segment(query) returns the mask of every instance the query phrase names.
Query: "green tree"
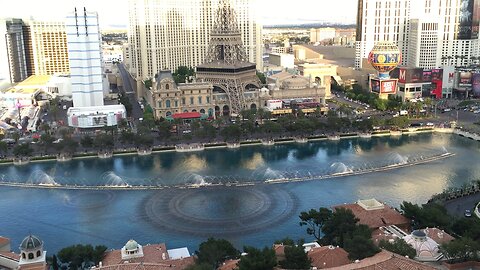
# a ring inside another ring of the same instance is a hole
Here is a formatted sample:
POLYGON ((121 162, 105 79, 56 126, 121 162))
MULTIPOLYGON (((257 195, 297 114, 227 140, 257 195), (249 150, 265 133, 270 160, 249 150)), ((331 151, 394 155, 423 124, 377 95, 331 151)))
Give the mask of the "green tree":
POLYGON ((407 202, 403 202, 400 207, 404 214, 404 216, 412 220, 414 230, 415 229, 429 227, 439 227, 445 229, 449 229, 452 219, 448 214, 445 208, 440 205, 435 203, 431 203, 425 204, 421 206, 407 202))
POLYGON ((195 73, 193 68, 185 66, 179 66, 172 75, 174 79, 175 83, 185 83, 189 77, 191 77, 195 76, 195 73))
POLYGON ((269 134, 274 133, 280 133, 283 129, 281 125, 275 122, 268 120, 266 122, 265 120, 262 126, 261 125, 261 130, 265 133, 269 134))
POLYGON ((472 239, 467 237, 462 237, 441 245, 440 249, 448 259, 456 261, 460 260, 461 261, 467 261, 472 260, 477 261, 479 258, 480 244, 472 239))
POLYGON ((8 151, 8 144, 5 142, 4 141, 0 141, 0 152, 2 155, 6 155, 8 151))
POLYGON ((480 240, 480 221, 476 218, 459 218, 461 219, 456 219, 454 223, 452 225, 452 231, 461 236, 470 238, 474 240, 480 240))
POLYGON ((266 247, 262 250, 257 249, 253 247, 244 247, 244 252, 248 254, 241 257, 240 261, 238 264, 240 270, 272 270, 277 264, 275 253, 273 249, 266 247))
POLYGON ((226 127, 221 130, 220 134, 224 139, 226 141, 239 141, 242 131, 239 125, 235 124, 226 127))
POLYGON ((332 217, 332 212, 330 209, 321 207, 318 211, 316 209, 312 209, 307 212, 301 212, 299 217, 301 221, 299 222, 300 226, 307 226, 307 234, 312 235, 318 240, 316 241, 321 241, 322 228, 327 221, 332 217))
POLYGON ((66 137, 70 137, 70 136, 73 132, 73 130, 71 128, 67 127, 60 127, 58 130, 58 131, 63 139, 68 138, 66 137))
POLYGON ((71 138, 65 138, 65 139, 57 144, 56 145, 56 149, 61 152, 73 154, 76 150, 78 146, 78 142, 74 140, 71 138))
POLYGON ((114 145, 114 141, 112 136, 108 134, 99 134, 95 137, 94 141, 94 145, 96 149, 103 150, 107 149, 109 150, 113 149, 114 145))
POLYGON ((23 143, 25 144, 20 144, 14 147, 13 152, 14 155, 16 156, 20 156, 25 157, 30 156, 33 152, 33 150, 28 143, 23 143))
POLYGON ((160 138, 163 139, 167 139, 171 137, 171 133, 172 125, 170 122, 166 121, 161 121, 158 125, 158 133, 160 138))
POLYGON ((197 252, 198 262, 201 263, 205 263, 211 266, 215 266, 215 269, 221 263, 227 259, 233 259, 239 257, 239 251, 235 249, 229 241, 222 239, 209 238, 206 242, 201 243, 199 247, 199 251, 197 252))
POLYGON ((279 264, 282 268, 287 269, 310 269, 311 265, 311 261, 307 254, 304 250, 303 243, 303 241, 299 241, 298 245, 295 245, 285 246, 284 250, 285 256, 285 260, 280 261, 279 264))
POLYGON ((354 260, 360 260, 374 255, 380 251, 378 247, 374 244, 370 237, 366 237, 363 235, 358 235, 354 234, 350 237, 345 239, 344 244, 344 248, 349 254, 349 259, 354 260))
POLYGON ((82 137, 80 142, 82 146, 82 147, 86 148, 90 148, 94 145, 94 141, 92 137, 87 135, 83 137, 82 137))
POLYGON ((67 264, 69 269, 81 269, 83 265, 89 265, 93 266, 97 265, 103 258, 107 247, 102 245, 93 247, 92 245, 74 245, 61 249, 58 253, 58 258, 62 263, 67 264))
POLYGON ((416 255, 416 250, 402 239, 395 239, 395 241, 394 242, 390 242, 382 239, 379 244, 379 247, 394 253, 399 254, 403 256, 408 256, 408 257, 413 259, 416 255))
POLYGON ((265 74, 262 73, 258 71, 257 70, 256 74, 258 78, 262 84, 266 84, 266 78, 265 74))
POLYGON ((17 144, 19 140, 21 136, 22 135, 18 132, 14 132, 11 134, 12 138, 13 139, 14 139, 17 144))
POLYGON ((340 207, 335 210, 330 218, 323 224, 322 229, 324 236, 322 239, 322 243, 325 244, 337 245, 343 247, 345 242, 345 238, 350 234, 357 229, 356 223, 359 221, 350 209, 340 207))
POLYGON ((45 123, 42 123, 39 127, 39 129, 45 133, 49 133, 51 129, 50 125, 49 124, 44 122, 45 123))
POLYGON ((57 270, 59 269, 57 256, 55 254, 52 256, 51 265, 53 270, 57 270))
POLYGON ((135 141, 135 139, 136 135, 131 131, 127 130, 123 130, 120 134, 120 141, 125 144, 130 144, 135 141))
POLYGON ((291 246, 295 245, 295 241, 287 237, 279 240, 277 240, 273 243, 279 245, 291 246))

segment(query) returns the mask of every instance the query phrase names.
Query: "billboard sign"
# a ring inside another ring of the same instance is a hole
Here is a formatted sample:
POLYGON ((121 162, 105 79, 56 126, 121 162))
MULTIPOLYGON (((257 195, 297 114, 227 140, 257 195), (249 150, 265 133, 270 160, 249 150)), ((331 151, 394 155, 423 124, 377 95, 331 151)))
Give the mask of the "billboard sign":
POLYGON ((422 78, 422 82, 431 82, 432 80, 432 70, 424 69, 426 70, 423 70, 422 78))
POLYGON ((474 6, 474 0, 460 0, 459 13, 459 25, 458 30, 457 37, 459 40, 470 39, 472 38, 472 33, 474 6))
POLYGON ((431 78, 432 82, 434 81, 443 80, 443 69, 432 69, 431 78))
POLYGON ((396 92, 397 84, 397 80, 393 79, 389 80, 381 80, 380 83, 380 93, 383 94, 395 94, 396 92))
POLYGON ((478 39, 480 30, 479 28, 480 22, 480 2, 479 0, 475 0, 473 6, 473 13, 472 28, 471 39, 478 39))
POLYGON ((473 95, 476 97, 480 97, 480 73, 473 73, 472 76, 472 85, 473 95))
POLYGON ((370 87, 371 91, 376 93, 380 93, 380 80, 378 79, 371 79, 370 82, 370 87))
POLYGON ((458 86, 461 87, 471 87, 472 85, 472 73, 469 71, 460 71, 459 73, 459 77, 458 86))
MULTIPOLYGON (((424 72, 425 71, 421 68, 400 68, 398 72, 398 78, 400 83, 416 83, 423 82, 424 72)), ((426 74, 427 78, 427 79, 431 80, 431 71, 429 70, 430 71, 426 74)), ((397 75, 394 73, 393 73, 393 74, 397 75)))
POLYGON ((396 93, 397 85, 397 80, 395 79, 379 80, 381 79, 371 79, 370 83, 370 87, 371 91, 380 94, 394 94, 396 93))

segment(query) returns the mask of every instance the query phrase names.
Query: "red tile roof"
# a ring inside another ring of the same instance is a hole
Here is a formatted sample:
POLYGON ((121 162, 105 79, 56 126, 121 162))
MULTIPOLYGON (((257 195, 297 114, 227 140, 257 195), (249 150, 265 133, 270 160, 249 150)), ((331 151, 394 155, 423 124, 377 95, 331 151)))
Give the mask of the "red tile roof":
POLYGON ((224 264, 217 269, 219 270, 233 270, 237 269, 238 266, 237 265, 240 260, 238 259, 234 260, 228 260, 223 263, 224 264))
POLYGON ((10 239, 9 238, 1 237, 0 235, 0 247, 1 247, 10 243, 10 239))
POLYGON ((13 260, 18 261, 20 260, 20 255, 12 252, 0 251, 0 256, 3 257, 13 260))
POLYGON ((99 269, 129 269, 135 265, 139 267, 148 267, 144 269, 183 269, 194 263, 194 258, 192 257, 174 260, 170 259, 167 252, 166 245, 162 243, 163 244, 148 245, 142 246, 144 256, 140 258, 134 258, 126 260, 122 260, 121 254, 121 250, 114 250, 107 252, 102 262, 102 267, 99 269), (118 265, 124 265, 128 268, 115 268, 120 266, 118 265), (150 268, 156 266, 160 268, 150 268))
POLYGON ((187 119, 200 118, 201 116, 202 115, 198 112, 189 112, 185 113, 180 113, 174 114, 171 116, 175 119, 187 119))
POLYGON ((435 268, 431 266, 417 262, 411 259, 383 250, 381 252, 371 257, 362 260, 357 263, 352 263, 350 264, 332 268, 328 268, 334 270, 351 270, 355 269, 368 270, 427 270, 435 270, 435 268))
POLYGON ((348 253, 342 248, 330 246, 324 246, 322 247, 316 247, 311 249, 308 253, 308 257, 311 259, 313 267, 317 267, 319 269, 334 267, 345 265, 351 263, 348 257, 348 253))
POLYGON ((364 208, 356 203, 353 204, 349 204, 334 206, 333 209, 339 208, 343 208, 350 209, 353 213, 359 220, 359 224, 364 224, 368 226, 373 229, 376 229, 382 226, 396 225, 403 227, 410 225, 410 220, 403 216, 399 212, 392 208, 386 205, 382 209, 368 210, 364 209, 364 208))
POLYGON ((276 256, 278 262, 285 259, 285 246, 282 244, 274 244, 274 246, 273 246, 276 256))
POLYGON ((162 264, 142 263, 128 263, 115 265, 103 266, 95 269, 108 270, 183 270, 189 266, 194 264, 194 257, 190 257, 185 259, 173 260, 170 264, 166 263, 162 264))
POLYGON ((440 245, 446 243, 450 242, 455 239, 455 238, 442 230, 441 230, 437 228, 427 228, 423 230, 426 234, 429 237, 433 240, 440 245))

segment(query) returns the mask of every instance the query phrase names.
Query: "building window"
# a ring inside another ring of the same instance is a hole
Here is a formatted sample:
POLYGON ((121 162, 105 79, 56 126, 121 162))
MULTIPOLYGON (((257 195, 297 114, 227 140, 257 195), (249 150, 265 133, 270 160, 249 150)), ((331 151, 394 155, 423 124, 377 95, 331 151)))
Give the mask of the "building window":
POLYGON ((182 105, 185 105, 186 104, 186 100, 183 96, 182 101, 182 105))
POLYGON ((171 106, 171 101, 170 100, 166 100, 166 108, 170 108, 171 106))
POLYGON ((163 105, 161 100, 160 102, 159 100, 158 104, 159 108, 162 108, 162 104, 163 105))
POLYGON ((207 104, 210 104, 210 97, 208 96, 207 95, 206 100, 207 104))
POLYGON ((202 104, 202 98, 200 95, 198 98, 198 104, 202 104))
POLYGON ((179 101, 175 100, 175 107, 178 107, 178 102, 179 101))
POLYGON ((169 84, 166 84, 165 87, 166 90, 169 90, 170 87, 169 84))
POLYGON ((190 97, 190 104, 193 105, 194 103, 194 97, 190 97))

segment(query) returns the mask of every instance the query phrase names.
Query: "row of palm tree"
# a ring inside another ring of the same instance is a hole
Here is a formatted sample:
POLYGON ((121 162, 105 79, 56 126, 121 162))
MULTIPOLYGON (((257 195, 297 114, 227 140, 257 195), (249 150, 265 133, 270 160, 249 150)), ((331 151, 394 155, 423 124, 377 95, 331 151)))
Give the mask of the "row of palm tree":
POLYGON ((470 59, 469 64, 476 64, 480 63, 480 56, 470 56, 470 58, 469 58, 465 55, 457 55, 453 56, 442 56, 442 62, 443 62, 448 59, 447 64, 450 65, 452 64, 452 60, 455 59, 455 62, 453 62, 458 64, 458 60, 460 59, 461 60, 460 64, 462 64, 464 63, 466 59, 470 59))

